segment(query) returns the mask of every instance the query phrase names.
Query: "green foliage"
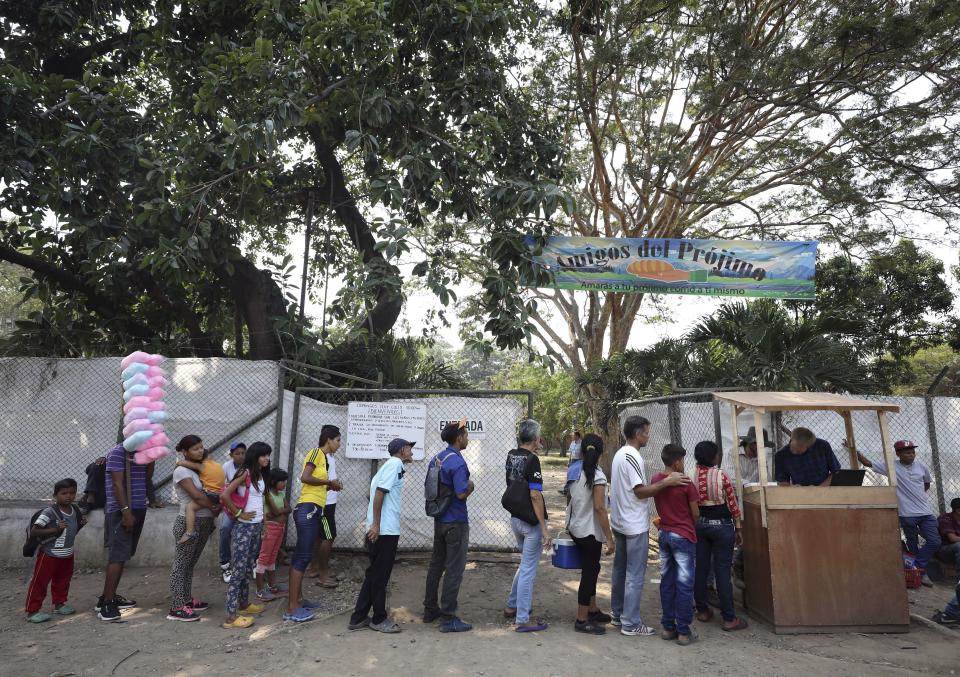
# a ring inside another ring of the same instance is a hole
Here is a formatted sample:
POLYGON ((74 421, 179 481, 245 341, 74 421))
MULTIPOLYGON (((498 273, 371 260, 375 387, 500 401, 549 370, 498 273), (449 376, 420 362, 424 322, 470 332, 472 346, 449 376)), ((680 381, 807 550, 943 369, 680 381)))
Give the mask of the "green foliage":
MULTIPOLYGON (((456 302, 449 290, 459 274, 449 263, 449 243, 474 220, 516 230, 526 217, 543 218, 558 208, 562 145, 513 82, 510 69, 521 67, 514 50, 539 29, 540 14, 534 5, 500 0, 410 2, 255 0, 249 2, 141 0, 75 2, 2 2, 0 161, 0 207, 14 219, 0 236, 0 258, 32 268, 36 282, 32 293, 43 303, 53 336, 70 335, 83 355, 145 345, 172 354, 221 354, 240 317, 252 358, 310 353, 312 338, 290 310, 280 278, 260 268, 263 258, 282 259, 312 197, 319 225, 328 231, 312 267, 346 279, 342 294, 331 303, 331 315, 357 333, 381 338, 392 329, 403 303, 399 257, 420 257, 418 272, 443 303, 456 302)), ((492 237, 487 233, 472 244, 481 251, 492 237)))
POLYGON ((898 395, 917 396, 925 395, 943 368, 949 369, 932 393, 936 395, 956 397, 960 396, 960 353, 944 344, 919 349, 907 359, 907 376, 905 380, 894 387, 893 392, 898 395))
POLYGON ((516 363, 492 379, 491 386, 498 389, 530 390, 534 392, 534 417, 541 425, 545 445, 549 448, 561 447, 565 436, 574 428, 580 428, 575 404, 576 400, 575 385, 573 379, 568 373, 561 371, 552 373, 541 365, 516 363))

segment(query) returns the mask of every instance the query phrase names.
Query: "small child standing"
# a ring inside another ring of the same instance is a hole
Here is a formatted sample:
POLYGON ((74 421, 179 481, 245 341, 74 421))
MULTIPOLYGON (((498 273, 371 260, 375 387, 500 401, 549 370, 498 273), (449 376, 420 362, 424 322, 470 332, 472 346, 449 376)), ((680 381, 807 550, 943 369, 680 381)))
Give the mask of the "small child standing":
MULTIPOLYGON (((176 462, 177 466, 185 467, 198 473, 204 492, 208 499, 216 505, 220 503, 220 498, 226 482, 225 472, 223 466, 211 459, 208 452, 204 452, 203 460, 199 462, 188 461, 184 457, 176 462)), ((204 509, 192 500, 186 507, 185 516, 185 532, 178 542, 183 544, 199 536, 196 528, 196 514, 198 510, 204 509)), ((185 451, 178 447, 177 452, 185 451)))
POLYGON ((275 468, 270 471, 268 483, 268 491, 264 497, 265 517, 265 527, 259 555, 255 569, 257 596, 261 601, 270 601, 276 598, 276 593, 281 592, 275 581, 276 560, 282 543, 286 518, 292 511, 285 497, 285 491, 289 473, 281 469, 275 468), (267 586, 263 586, 266 578, 267 586))
MULTIPOLYGON (((693 620, 693 597, 695 577, 696 547, 696 522, 699 517, 699 494, 696 484, 691 484, 665 488, 654 497, 656 508, 659 515, 659 541, 661 576, 660 591, 662 610, 662 639, 667 640, 676 640, 679 645, 687 646, 698 638, 690 626, 693 620)), ((651 484, 655 485, 673 473, 683 473, 685 450, 677 444, 667 444, 660 454, 666 470, 652 477, 651 484)))
POLYGON ((54 613, 60 615, 70 615, 76 612, 67 603, 74 562, 73 550, 76 534, 87 521, 73 504, 77 491, 77 481, 68 478, 58 481, 54 487, 55 505, 44 509, 37 517, 31 529, 31 537, 41 539, 32 578, 27 593, 26 608, 27 620, 32 623, 41 623, 51 619, 51 614, 41 611, 49 584, 54 605, 54 613))

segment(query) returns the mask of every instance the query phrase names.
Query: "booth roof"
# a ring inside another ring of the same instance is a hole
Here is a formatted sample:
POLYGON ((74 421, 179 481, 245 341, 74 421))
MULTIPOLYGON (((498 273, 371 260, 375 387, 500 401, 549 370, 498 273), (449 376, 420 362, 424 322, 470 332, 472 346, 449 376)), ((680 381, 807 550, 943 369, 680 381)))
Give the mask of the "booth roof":
POLYGON ((899 412, 900 409, 898 405, 885 402, 861 399, 837 394, 818 392, 717 392, 713 394, 716 400, 729 402, 738 407, 759 411, 820 410, 847 411, 865 410, 899 412))

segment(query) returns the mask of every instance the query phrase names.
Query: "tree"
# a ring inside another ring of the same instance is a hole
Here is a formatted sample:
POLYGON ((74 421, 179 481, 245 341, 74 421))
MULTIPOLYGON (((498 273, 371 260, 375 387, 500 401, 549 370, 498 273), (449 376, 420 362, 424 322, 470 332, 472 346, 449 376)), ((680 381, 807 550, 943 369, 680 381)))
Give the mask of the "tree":
MULTIPOLYGON (((531 75, 530 89, 558 118, 573 153, 568 169, 575 180, 576 212, 551 224, 557 234, 617 237, 708 237, 815 238, 853 250, 886 245, 891 232, 908 232, 916 217, 954 229, 959 196, 952 170, 960 155, 956 126, 945 122, 958 114, 960 63, 960 6, 950 0, 829 2, 761 0, 757 2, 614 0, 606 3, 569 3, 557 21, 567 40, 545 52, 541 67, 531 75)), ((607 356, 624 352, 645 297, 639 295, 521 288, 530 278, 521 242, 494 252, 500 276, 483 276, 482 311, 492 318, 487 328, 510 340, 531 334, 544 344, 549 354, 579 377, 607 356)), ((597 389, 592 401, 602 401, 606 395, 597 389)))
POLYGON ((36 283, 31 291, 44 305, 49 337, 72 336, 71 347, 53 341, 49 349, 71 354, 145 346, 176 354, 219 355, 231 338, 237 353, 259 360, 308 351, 315 341, 304 329, 283 283, 289 240, 312 205, 325 236, 314 262, 347 279, 343 294, 331 305, 332 316, 374 340, 390 333, 403 303, 397 258, 411 250, 410 229, 433 233, 417 272, 448 303, 451 271, 443 245, 454 226, 487 213, 501 230, 515 228, 524 216, 557 207, 553 196, 563 163, 559 144, 510 80, 514 47, 538 29, 534 7, 495 0, 466 4, 446 1, 382 3, 266 0, 243 3, 126 0, 63 2, 5 0, 0 6, 4 61, 0 68, 0 167, 0 207, 14 217, 0 237, 0 258, 31 269, 36 283), (263 265, 265 257, 277 261, 272 271, 263 265))
POLYGON ((901 238, 891 249, 873 254, 861 264, 846 256, 835 256, 821 263, 817 269, 817 302, 797 304, 800 311, 806 317, 817 315, 836 319, 848 327, 856 327, 850 336, 851 344, 860 360, 871 366, 875 381, 886 388, 909 376, 902 372, 907 368, 907 359, 919 349, 936 345, 944 340, 947 332, 946 319, 953 306, 954 296, 944 276, 944 265, 937 257, 919 250, 913 241, 901 238))
POLYGON ((39 309, 39 305, 35 299, 24 299, 20 290, 23 285, 21 279, 28 276, 29 271, 20 267, 0 260, 0 336, 12 330, 15 321, 25 317, 39 309))
POLYGON ((933 394, 948 397, 960 397, 960 353, 944 344, 923 348, 907 358, 907 377, 893 388, 894 394, 908 396, 924 396, 945 367, 948 371, 934 389, 933 394))
POLYGON ((568 373, 560 371, 552 373, 540 364, 513 364, 494 378, 491 385, 495 388, 506 389, 529 390, 535 392, 533 417, 541 424, 543 437, 547 448, 562 447, 564 436, 574 428, 580 428, 582 421, 578 420, 575 402, 575 389, 573 380, 568 373))

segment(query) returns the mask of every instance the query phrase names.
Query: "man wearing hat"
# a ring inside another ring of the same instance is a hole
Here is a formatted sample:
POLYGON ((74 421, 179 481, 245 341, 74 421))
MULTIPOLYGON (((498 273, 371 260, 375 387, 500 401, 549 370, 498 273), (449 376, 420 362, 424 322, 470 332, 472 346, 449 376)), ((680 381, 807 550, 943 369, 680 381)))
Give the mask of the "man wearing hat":
MULTIPOLYGON (((899 520, 905 537, 908 550, 912 553, 916 553, 916 567, 924 572, 922 581, 925 586, 932 587, 932 582, 925 573, 927 564, 940 547, 941 541, 937 527, 937 520, 931 512, 926 494, 931 486, 932 478, 930 471, 924 464, 916 460, 916 445, 910 440, 895 441, 894 448, 899 461, 894 464, 896 473, 899 520), (924 547, 918 551, 918 535, 924 538, 924 547)), ((858 460, 866 467, 881 475, 889 476, 889 470, 882 460, 871 460, 857 451, 858 460)))
MULTIPOLYGON (((751 426, 748 430, 747 435, 740 437, 741 452, 739 457, 742 483, 759 483, 759 466, 757 442, 755 427, 751 426)), ((767 454, 766 459, 768 481, 773 481, 773 474, 771 464, 772 454, 767 454)), ((767 431, 763 429, 763 438, 764 446, 769 448, 773 446, 769 439, 767 431)))
POLYGON ((400 529, 401 499, 405 473, 403 465, 411 463, 413 457, 412 448, 415 443, 396 437, 388 445, 389 458, 380 468, 371 481, 366 526, 365 544, 370 562, 348 627, 351 631, 367 628, 385 633, 401 632, 396 622, 389 618, 386 608, 386 592, 397 552, 400 529), (367 615, 373 609, 372 619, 367 615))

